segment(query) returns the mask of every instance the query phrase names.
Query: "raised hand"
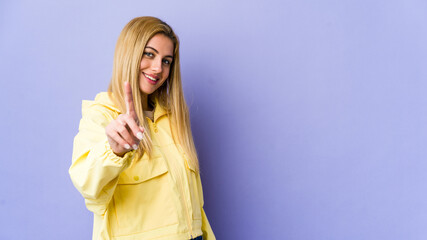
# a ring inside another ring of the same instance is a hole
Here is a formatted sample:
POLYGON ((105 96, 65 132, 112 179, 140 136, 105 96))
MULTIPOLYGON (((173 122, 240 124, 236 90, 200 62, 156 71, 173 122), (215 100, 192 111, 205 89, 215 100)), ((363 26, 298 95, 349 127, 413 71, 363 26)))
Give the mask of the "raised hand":
POLYGON ((127 110, 126 114, 121 114, 106 127, 105 129, 110 146, 114 153, 119 156, 123 156, 128 151, 132 150, 132 148, 136 150, 140 141, 143 137, 143 127, 139 126, 139 121, 137 115, 135 111, 133 99, 132 92, 129 82, 125 82, 124 85, 125 96, 126 110, 127 110))

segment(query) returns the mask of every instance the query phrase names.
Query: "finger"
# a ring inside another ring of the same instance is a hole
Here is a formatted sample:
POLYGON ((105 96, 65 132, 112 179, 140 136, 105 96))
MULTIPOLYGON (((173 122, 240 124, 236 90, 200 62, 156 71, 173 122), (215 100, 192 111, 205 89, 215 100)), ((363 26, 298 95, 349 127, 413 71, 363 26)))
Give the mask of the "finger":
POLYGON ((127 125, 132 132, 133 135, 140 140, 142 140, 143 136, 143 130, 140 129, 140 128, 134 119, 129 115, 125 114, 119 119, 123 121, 123 123, 127 125))
POLYGON ((127 150, 129 150, 131 149, 130 144, 123 139, 117 132, 114 131, 109 133, 109 137, 119 145, 122 150, 123 148, 127 150))
POLYGON ((137 149, 138 143, 136 140, 136 138, 128 131, 130 131, 126 126, 119 123, 114 126, 114 130, 122 137, 122 139, 132 146, 132 148, 137 149))
POLYGON ((134 106, 132 91, 130 84, 127 80, 126 82, 124 82, 125 101, 126 105, 127 114, 128 114, 134 118, 136 119, 136 114, 134 106))

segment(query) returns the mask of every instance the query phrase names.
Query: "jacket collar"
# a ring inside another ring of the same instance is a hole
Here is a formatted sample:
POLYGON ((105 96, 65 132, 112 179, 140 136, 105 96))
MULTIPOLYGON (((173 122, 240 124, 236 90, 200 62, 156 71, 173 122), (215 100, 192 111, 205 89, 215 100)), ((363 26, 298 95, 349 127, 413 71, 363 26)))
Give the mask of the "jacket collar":
POLYGON ((166 109, 164 109, 159 103, 157 98, 155 101, 154 118, 154 122, 158 121, 156 120, 158 119, 164 115, 168 114, 167 113, 166 109))

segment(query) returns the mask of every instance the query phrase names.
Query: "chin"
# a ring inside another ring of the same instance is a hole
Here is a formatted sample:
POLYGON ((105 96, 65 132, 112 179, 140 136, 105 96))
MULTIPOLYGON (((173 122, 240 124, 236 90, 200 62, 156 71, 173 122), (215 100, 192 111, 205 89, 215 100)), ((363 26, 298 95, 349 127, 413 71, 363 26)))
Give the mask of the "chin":
POLYGON ((155 91, 149 91, 141 90, 141 93, 147 95, 149 95, 153 93, 155 91))
POLYGON ((153 94, 151 93, 155 92, 156 89, 141 87, 140 88, 141 93, 148 95, 153 94))

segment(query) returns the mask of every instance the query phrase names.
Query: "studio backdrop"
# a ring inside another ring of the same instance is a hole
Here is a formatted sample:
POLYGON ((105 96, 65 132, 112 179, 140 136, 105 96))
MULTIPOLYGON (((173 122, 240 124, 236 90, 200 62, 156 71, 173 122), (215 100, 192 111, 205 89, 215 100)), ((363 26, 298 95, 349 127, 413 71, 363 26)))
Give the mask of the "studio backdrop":
POLYGON ((0 56, 1 150, 0 171, 0 239, 90 239, 92 235, 92 213, 87 210, 82 197, 72 184, 68 172, 71 162, 73 139, 78 131, 82 100, 93 100, 97 92, 106 91, 111 78, 114 48, 120 32, 127 22, 137 16, 156 16, 170 24, 178 34, 181 44, 181 65, 185 96, 191 112, 191 124, 200 161, 206 212, 217 239, 354 240, 427 240, 427 4, 425 0, 269 1, 135 1, 28 1, 2 0, 0 4, 0 56))

